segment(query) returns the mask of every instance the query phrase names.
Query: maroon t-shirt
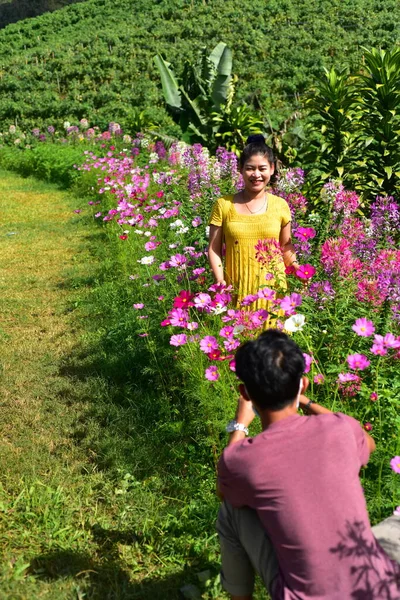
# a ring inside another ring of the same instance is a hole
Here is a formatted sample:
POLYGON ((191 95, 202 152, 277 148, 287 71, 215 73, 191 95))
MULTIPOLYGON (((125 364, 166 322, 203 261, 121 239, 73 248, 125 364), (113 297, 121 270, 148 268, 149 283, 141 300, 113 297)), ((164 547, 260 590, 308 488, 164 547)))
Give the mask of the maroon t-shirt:
POLYGON ((360 468, 368 462, 369 452, 363 430, 356 420, 341 413, 313 416, 294 415, 270 425, 267 430, 256 436, 231 445, 225 449, 218 465, 219 487, 226 500, 235 507, 248 506, 257 510, 261 521, 273 544, 279 561, 280 571, 273 588, 273 600, 303 600, 311 598, 321 600, 345 600, 355 598, 361 600, 400 600, 400 592, 396 584, 400 577, 400 566, 388 557, 375 539, 371 530, 365 501, 359 478, 360 468))

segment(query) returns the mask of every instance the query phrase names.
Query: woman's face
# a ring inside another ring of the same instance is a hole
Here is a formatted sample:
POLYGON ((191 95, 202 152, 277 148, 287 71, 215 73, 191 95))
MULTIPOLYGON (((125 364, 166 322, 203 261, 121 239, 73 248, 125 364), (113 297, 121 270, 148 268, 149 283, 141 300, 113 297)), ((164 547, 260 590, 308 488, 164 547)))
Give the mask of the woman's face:
POLYGON ((274 172, 274 164, 271 164, 266 157, 260 154, 256 154, 252 156, 245 162, 241 172, 244 182, 246 190, 253 193, 262 191, 268 184, 274 172))

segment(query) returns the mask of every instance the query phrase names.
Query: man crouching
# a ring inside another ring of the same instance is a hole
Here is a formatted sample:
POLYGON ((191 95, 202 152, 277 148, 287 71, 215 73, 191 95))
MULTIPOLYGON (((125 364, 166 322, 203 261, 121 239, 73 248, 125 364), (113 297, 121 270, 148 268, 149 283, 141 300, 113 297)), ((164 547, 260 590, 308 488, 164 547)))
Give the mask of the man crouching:
MULTIPOLYGON (((302 396, 309 382, 303 375, 305 365, 302 351, 291 338, 278 330, 267 330, 257 339, 244 344, 236 353, 236 372, 241 382, 236 418, 227 425, 230 441, 220 459, 218 467, 218 493, 222 500, 217 525, 221 546, 222 564, 221 581, 233 600, 252 600, 255 570, 259 573, 274 600, 344 600, 353 598, 371 600, 400 598, 400 566, 386 554, 376 539, 370 525, 365 500, 359 478, 360 468, 368 462, 370 454, 375 450, 375 443, 356 420, 342 413, 334 413, 302 396), (248 427, 254 418, 256 410, 259 414, 263 431, 253 438, 246 438, 248 427), (308 415, 298 414, 299 405, 308 415)), ((394 533, 400 522, 394 517, 384 522, 378 536, 391 538, 391 556, 400 560, 400 544, 394 533)))

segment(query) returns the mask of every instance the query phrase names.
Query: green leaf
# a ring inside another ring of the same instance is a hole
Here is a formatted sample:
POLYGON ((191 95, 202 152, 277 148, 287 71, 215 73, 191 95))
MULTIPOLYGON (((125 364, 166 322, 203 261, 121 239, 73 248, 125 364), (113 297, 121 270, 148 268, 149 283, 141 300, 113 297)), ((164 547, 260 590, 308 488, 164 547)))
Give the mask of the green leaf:
POLYGON ((388 166, 384 167, 384 170, 387 175, 387 176, 389 180, 392 176, 393 172, 392 168, 393 167, 388 166))
POLYGON ((182 110, 182 102, 181 95, 177 81, 170 67, 170 63, 168 63, 159 55, 154 56, 154 61, 159 71, 161 79, 162 87, 166 103, 172 108, 176 110, 182 110))

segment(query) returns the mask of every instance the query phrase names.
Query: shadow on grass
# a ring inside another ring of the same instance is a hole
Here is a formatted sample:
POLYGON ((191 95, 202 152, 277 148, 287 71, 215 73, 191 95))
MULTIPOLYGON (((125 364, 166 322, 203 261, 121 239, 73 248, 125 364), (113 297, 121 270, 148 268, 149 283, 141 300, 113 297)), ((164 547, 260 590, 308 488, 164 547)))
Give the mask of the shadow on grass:
MULTIPOLYGON (((79 591, 84 593, 84 597, 90 600, 102 600, 106 599, 119 600, 176 600, 185 598, 180 589, 191 581, 195 580, 196 584, 189 584, 193 589, 197 588, 198 595, 192 597, 200 597, 198 570, 185 568, 169 575, 151 575, 151 580, 146 578, 146 568, 143 564, 140 570, 136 568, 137 573, 143 572, 143 578, 138 582, 133 581, 128 572, 119 566, 118 545, 132 545, 137 540, 132 532, 115 530, 105 530, 99 526, 93 528, 93 538, 98 546, 95 558, 88 553, 69 550, 59 550, 38 555, 30 562, 29 573, 37 579, 47 582, 70 578, 74 579, 79 591)), ((140 558, 140 550, 135 554, 140 558)))

